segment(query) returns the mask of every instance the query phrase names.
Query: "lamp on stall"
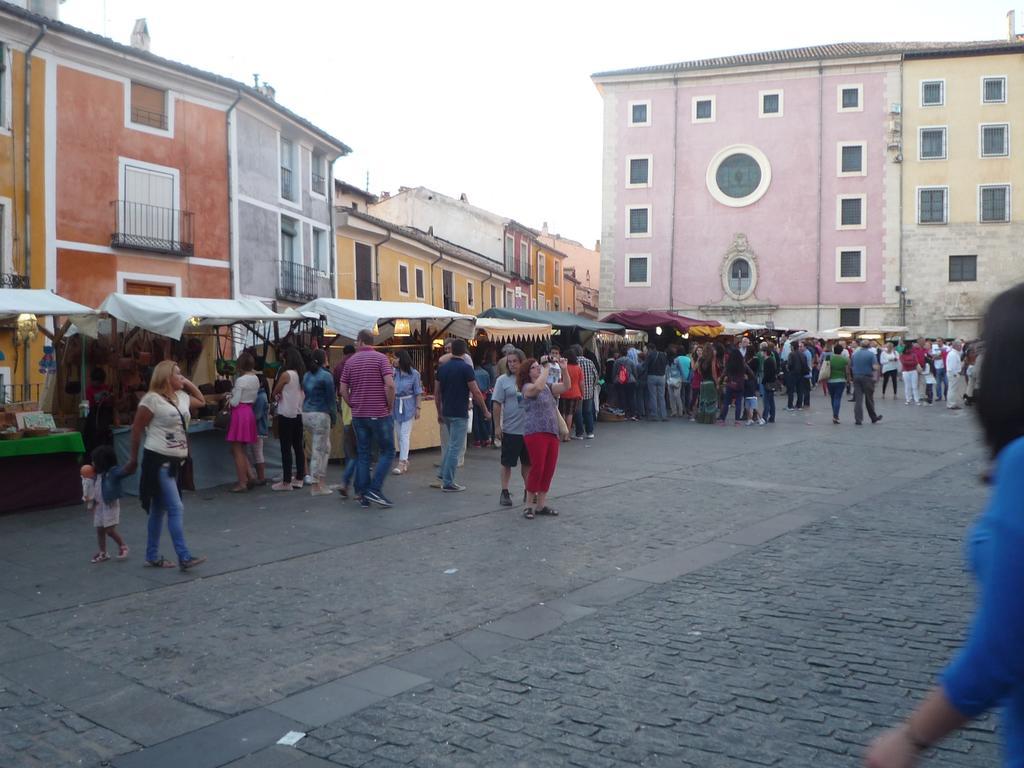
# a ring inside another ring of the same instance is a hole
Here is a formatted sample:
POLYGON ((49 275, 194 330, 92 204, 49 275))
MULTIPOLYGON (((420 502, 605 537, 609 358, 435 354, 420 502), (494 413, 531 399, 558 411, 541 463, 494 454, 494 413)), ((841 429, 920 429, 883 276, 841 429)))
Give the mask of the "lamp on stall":
POLYGON ((663 330, 661 326, 657 326, 655 329, 656 334, 660 336, 663 332, 663 330))
POLYGON ((35 339, 38 334, 37 321, 36 315, 29 313, 23 313, 18 315, 16 323, 15 338, 18 343, 26 342, 30 342, 35 339))
POLYGON ((394 337, 407 337, 411 335, 410 319, 396 319, 394 322, 394 337))
POLYGON ((188 321, 192 327, 199 327, 202 321, 200 317, 196 316, 191 316, 188 321))

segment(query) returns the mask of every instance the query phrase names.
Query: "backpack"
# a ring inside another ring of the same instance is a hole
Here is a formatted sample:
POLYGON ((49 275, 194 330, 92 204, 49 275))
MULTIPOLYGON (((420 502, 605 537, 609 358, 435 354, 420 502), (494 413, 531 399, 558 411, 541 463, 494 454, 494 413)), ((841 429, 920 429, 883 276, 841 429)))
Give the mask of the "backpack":
POLYGON ((625 365, 620 365, 619 369, 616 375, 616 379, 619 384, 624 384, 628 383, 629 379, 629 374, 627 370, 625 365))

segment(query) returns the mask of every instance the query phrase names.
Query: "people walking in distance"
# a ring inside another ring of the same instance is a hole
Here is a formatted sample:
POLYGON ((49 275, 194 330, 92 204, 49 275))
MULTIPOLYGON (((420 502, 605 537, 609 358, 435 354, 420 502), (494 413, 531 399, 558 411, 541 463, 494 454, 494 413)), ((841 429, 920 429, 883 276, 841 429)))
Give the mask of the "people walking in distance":
POLYGON ((921 406, 918 391, 918 377, 921 369, 915 341, 909 341, 900 357, 902 376, 905 392, 905 404, 910 405, 912 401, 921 406))
POLYGON ((868 340, 861 340, 859 348, 852 355, 849 363, 854 390, 854 412, 855 424, 861 425, 863 421, 863 410, 865 406, 872 425, 882 420, 882 416, 877 414, 874 405, 874 393, 879 369, 878 356, 875 351, 871 348, 868 340))
POLYGON ((932 357, 932 366, 935 379, 935 397, 936 401, 940 401, 945 400, 948 389, 948 379, 946 372, 945 360, 948 354, 949 348, 942 339, 938 339, 932 347, 931 353, 932 357))
POLYGON ((304 401, 303 406, 303 425, 310 438, 310 448, 309 473, 313 481, 311 491, 312 496, 330 495, 332 491, 326 486, 326 476, 330 454, 330 433, 337 414, 336 395, 331 373, 326 370, 326 356, 323 350, 318 349, 313 352, 311 360, 312 365, 303 378, 304 401))
POLYGON ((947 408, 956 410, 962 408, 962 398, 961 394, 963 385, 962 372, 962 354, 963 342, 958 339, 952 342, 946 356, 946 370, 948 386, 947 393, 947 408))
POLYGON ((274 491, 285 491, 302 488, 305 471, 305 460, 303 434, 302 411, 304 394, 300 383, 304 368, 301 356, 295 348, 288 348, 284 354, 282 370, 277 377, 271 398, 277 403, 276 413, 283 472, 281 480, 270 487, 274 491))
POLYGON ((503 506, 513 506, 509 487, 513 468, 519 463, 524 483, 524 501, 526 500, 525 485, 530 469, 530 460, 524 439, 525 417, 522 395, 517 380, 520 367, 525 360, 525 356, 521 350, 514 349, 505 356, 506 374, 499 376, 494 388, 492 403, 495 435, 501 441, 500 476, 501 489, 498 502, 503 506))
POLYGON ((600 385, 597 365, 580 348, 576 350, 578 362, 582 373, 582 397, 580 405, 577 410, 576 427, 576 435, 589 439, 593 439, 595 435, 595 404, 600 385))
POLYGON ((829 376, 823 377, 827 383, 828 391, 831 401, 833 423, 839 425, 840 421, 839 415, 847 383, 850 377, 849 361, 843 354, 843 347, 837 344, 833 346, 831 354, 824 360, 819 370, 827 370, 829 376))
POLYGON ((619 408, 622 409, 627 419, 637 420, 637 414, 635 404, 637 381, 637 365, 628 353, 617 357, 614 362, 613 372, 619 408))
MULTIPOLYGON (((526 482, 527 498, 524 516, 532 520, 536 514, 558 515, 557 511, 547 505, 547 498, 556 468, 559 452, 558 421, 555 397, 565 391, 568 386, 565 367, 559 381, 549 385, 549 370, 553 364, 548 356, 543 356, 540 362, 530 358, 520 368, 517 381, 524 397, 524 438, 531 463, 531 468, 526 482)), ((567 366, 564 360, 559 360, 561 366, 567 366)))
POLYGON ((648 419, 654 421, 667 421, 666 404, 666 378, 667 356, 652 343, 648 343, 646 350, 645 368, 647 387, 648 419))
MULTIPOLYGON (((491 425, 489 420, 483 418, 483 414, 478 404, 474 403, 472 425, 474 447, 489 447, 491 439, 491 425)), ((474 376, 478 387, 484 396, 485 402, 489 402, 494 380, 485 366, 485 361, 479 351, 474 366, 474 376)))
POLYGON ((879 362, 881 367, 882 381, 882 398, 884 399, 886 391, 890 382, 893 390, 893 399, 895 400, 897 396, 898 381, 900 376, 900 356, 895 350, 892 342, 888 342, 879 356, 879 362))
POLYGON ((566 351, 566 372, 568 377, 566 380, 569 385, 559 400, 559 410, 569 429, 564 441, 568 442, 573 434, 574 424, 574 418, 582 400, 583 376, 582 368, 579 364, 579 359, 574 351, 571 349, 566 351))
POLYGON ((408 471, 408 461, 412 429, 415 421, 420 418, 422 389, 420 372, 413 367, 411 355, 404 349, 398 352, 397 365, 394 369, 395 395, 394 419, 397 436, 399 460, 393 474, 403 474, 408 471))
POLYGON ((767 424, 775 423, 776 410, 775 397, 779 372, 779 357, 772 342, 762 342, 760 348, 763 359, 763 371, 761 389, 763 404, 762 414, 767 424))
POLYGON ((453 339, 452 344, 452 357, 437 369, 434 391, 438 414, 438 422, 447 426, 447 441, 442 448, 441 472, 441 489, 446 492, 459 492, 465 490, 465 486, 459 485, 455 480, 460 445, 465 443, 467 436, 470 396, 479 408, 485 420, 490 420, 491 415, 475 377, 473 368, 462 359, 466 351, 466 342, 462 339, 453 339))
POLYGON ((381 507, 392 507, 392 502, 383 494, 383 485, 390 471, 394 455, 394 432, 392 416, 396 390, 393 370, 386 356, 373 349, 374 333, 365 328, 357 334, 356 352, 346 361, 340 383, 341 397, 351 407, 353 428, 356 436, 358 458, 354 488, 357 497, 361 497, 360 505, 365 508, 371 503, 381 507), (378 455, 372 479, 370 475, 371 454, 375 444, 378 455))
POLYGON ((719 423, 724 423, 731 403, 735 401, 735 414, 734 423, 739 424, 742 416, 744 392, 744 384, 747 374, 746 364, 742 353, 738 347, 731 347, 727 353, 723 378, 724 388, 722 408, 718 418, 719 423))

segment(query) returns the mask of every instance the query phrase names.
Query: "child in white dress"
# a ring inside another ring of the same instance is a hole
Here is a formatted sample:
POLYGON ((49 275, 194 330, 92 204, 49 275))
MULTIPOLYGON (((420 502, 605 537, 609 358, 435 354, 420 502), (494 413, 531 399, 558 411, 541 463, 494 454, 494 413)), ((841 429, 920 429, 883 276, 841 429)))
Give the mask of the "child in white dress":
POLYGON ((104 562, 110 559, 106 549, 106 538, 111 538, 119 547, 118 560, 125 560, 130 550, 117 530, 120 513, 120 481, 123 476, 121 468, 117 466, 115 452, 111 446, 105 445, 96 448, 92 454, 92 464, 83 466, 80 473, 82 478, 83 498, 87 509, 93 512, 93 523, 97 533, 98 550, 91 560, 94 564, 104 562), (106 483, 107 498, 103 495, 106 483))

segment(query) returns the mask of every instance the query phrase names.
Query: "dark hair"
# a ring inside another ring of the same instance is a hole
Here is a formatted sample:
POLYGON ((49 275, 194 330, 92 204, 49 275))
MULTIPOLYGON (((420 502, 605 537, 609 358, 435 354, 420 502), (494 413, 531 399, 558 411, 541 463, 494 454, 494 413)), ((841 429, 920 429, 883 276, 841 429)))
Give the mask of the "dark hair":
POLYGON ((731 378, 740 378, 744 376, 744 360, 743 353, 736 347, 732 347, 729 351, 725 366, 726 374, 731 378))
POLYGON ((833 350, 833 354, 837 355, 841 355, 843 350, 842 346, 838 343, 834 345, 833 350))
POLYGON ((284 353, 283 360, 283 371, 291 370, 299 374, 305 373, 305 366, 301 355, 297 349, 293 347, 289 347, 284 353))
POLYGON ((355 346, 351 344, 346 344, 341 351, 345 355, 349 355, 353 354, 357 351, 355 346))
POLYGON ((453 338, 451 344, 451 350, 453 356, 461 358, 466 353, 467 347, 465 339, 453 338))
POLYGON ((1020 385, 1024 374, 1024 361, 1020 354, 1020 330, 1024 325, 1024 282, 998 295, 990 304, 982 323, 982 340, 984 351, 981 363, 981 389, 976 394, 979 418, 986 442, 994 457, 1011 442, 1024 434, 1024 388, 1020 385))
POLYGON ((90 382, 97 384, 103 384, 106 380, 106 372, 101 367, 94 367, 90 374, 90 382))
POLYGON ((373 345, 374 341, 374 335, 372 330, 366 329, 358 331, 357 337, 357 341, 366 345, 373 345))
POLYGON ((578 365, 578 357, 575 351, 571 349, 567 352, 566 357, 567 363, 573 365, 578 365))
POLYGON ((117 465, 117 458, 113 447, 109 445, 101 445, 94 449, 91 455, 91 461, 97 474, 104 474, 117 465))
POLYGON ((401 372, 408 374, 412 372, 412 358, 408 351, 403 349, 399 351, 397 355, 398 367, 401 372))
POLYGON ((312 370, 314 371, 322 369, 326 361, 326 353, 321 349, 317 349, 313 351, 311 358, 313 363, 312 370))
POLYGON ((248 373, 253 371, 255 364, 255 360, 252 354, 246 351, 239 356, 237 362, 237 370, 242 373, 248 373))
POLYGON ((561 352, 561 348, 556 344, 551 344, 549 348, 549 353, 553 351, 557 351, 561 352))
POLYGON ((530 370, 533 364, 538 362, 535 358, 529 357, 520 366, 518 373, 516 375, 516 382, 520 391, 531 381, 530 376, 530 370))

